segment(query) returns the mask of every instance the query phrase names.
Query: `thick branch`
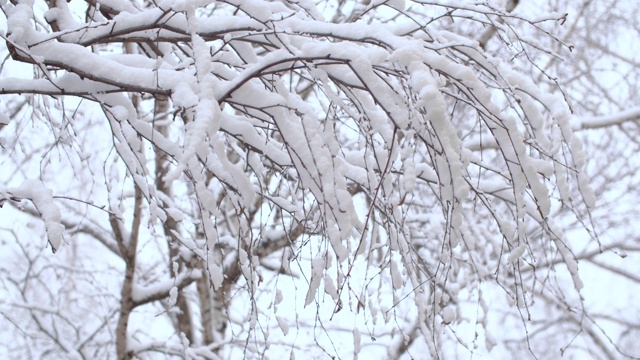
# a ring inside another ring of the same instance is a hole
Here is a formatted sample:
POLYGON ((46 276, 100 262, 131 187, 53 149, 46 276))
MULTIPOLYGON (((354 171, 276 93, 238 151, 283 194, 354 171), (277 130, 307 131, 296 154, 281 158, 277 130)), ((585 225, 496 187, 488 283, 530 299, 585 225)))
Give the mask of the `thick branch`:
POLYGON ((131 313, 135 306, 132 296, 136 263, 136 256, 138 239, 141 221, 142 203, 143 198, 141 190, 136 185, 135 192, 135 204, 132 227, 132 231, 127 245, 125 244, 123 237, 116 220, 112 220, 112 227, 115 223, 116 227, 113 230, 119 242, 121 250, 125 257, 126 264, 124 281, 122 286, 120 316, 116 330, 116 347, 118 360, 127 360, 132 358, 131 354, 127 353, 128 331, 128 323, 131 313))

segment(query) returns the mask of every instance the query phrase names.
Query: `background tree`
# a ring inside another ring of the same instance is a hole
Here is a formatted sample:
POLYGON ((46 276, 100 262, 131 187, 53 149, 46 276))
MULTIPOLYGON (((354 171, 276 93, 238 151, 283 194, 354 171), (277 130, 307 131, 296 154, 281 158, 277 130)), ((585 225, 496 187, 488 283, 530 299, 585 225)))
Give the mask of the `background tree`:
POLYGON ((637 331, 638 318, 592 307, 588 296, 605 270, 629 281, 638 281, 631 270, 619 268, 618 260, 638 250, 622 216, 636 178, 630 145, 611 146, 612 139, 634 138, 639 110, 625 108, 636 96, 635 59, 609 40, 630 35, 590 31, 610 24, 637 31, 629 2, 610 2, 605 10, 589 1, 555 4, 542 11, 523 1, 468 3, 440 1, 330 2, 285 1, 43 2, 4 2, 6 59, 2 71, 2 196, 4 220, 1 313, 8 325, 2 346, 7 356, 38 358, 195 358, 293 356, 443 356, 505 351, 543 358, 584 351, 607 358, 638 355, 630 340, 637 331), (573 131, 598 128, 598 136, 584 136, 585 147, 573 131), (614 87, 596 74, 622 74, 614 87), (45 235, 53 254, 43 251, 45 235), (601 197, 597 205, 589 181, 601 197))

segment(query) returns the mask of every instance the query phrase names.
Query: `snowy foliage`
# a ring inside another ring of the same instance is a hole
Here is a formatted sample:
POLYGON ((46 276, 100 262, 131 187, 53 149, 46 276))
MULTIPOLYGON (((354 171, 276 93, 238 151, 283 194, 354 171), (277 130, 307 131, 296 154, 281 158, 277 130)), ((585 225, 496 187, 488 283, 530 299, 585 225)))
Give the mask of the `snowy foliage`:
MULTIPOLYGON (((435 358, 452 351, 446 344, 458 344, 471 351, 491 351, 501 334, 491 333, 492 302, 501 298, 525 325, 540 315, 531 309, 539 297, 554 303, 571 303, 580 315, 583 284, 576 259, 562 227, 568 209, 596 239, 590 215, 596 205, 585 170, 585 155, 567 98, 552 80, 541 86, 539 76, 552 79, 538 64, 570 49, 549 30, 567 21, 566 13, 527 14, 508 1, 387 1, 339 2, 236 0, 220 1, 165 0, 158 2, 105 0, 16 1, 2 2, 8 25, 3 39, 13 62, 33 65, 33 71, 15 71, 0 78, 0 94, 13 114, 1 118, 4 152, 10 153, 11 185, 0 189, 1 199, 44 221, 48 242, 74 266, 89 271, 98 267, 106 274, 91 291, 104 290, 93 328, 69 319, 77 328, 56 335, 55 322, 45 314, 32 315, 35 323, 53 343, 25 340, 34 353, 83 358, 99 355, 121 358, 190 358, 303 356, 308 347, 339 357, 362 356, 381 341, 389 358, 421 352, 435 358), (540 281, 552 268, 563 274, 560 280, 540 281), (17 120, 24 106, 32 108, 32 119, 17 120), (21 148, 27 132, 37 139, 21 148)), ((15 296, 19 288, 4 289, 15 296)))

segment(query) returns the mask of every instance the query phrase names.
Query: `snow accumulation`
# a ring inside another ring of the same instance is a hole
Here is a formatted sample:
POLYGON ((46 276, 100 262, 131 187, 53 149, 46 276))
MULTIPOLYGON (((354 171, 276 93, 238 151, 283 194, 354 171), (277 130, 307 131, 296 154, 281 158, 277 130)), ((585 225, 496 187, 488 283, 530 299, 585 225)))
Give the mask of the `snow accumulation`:
MULTIPOLYGON (((458 283, 486 282, 539 251, 528 240, 529 222, 547 230, 579 291, 582 287, 576 259, 551 220, 556 188, 563 203, 572 203, 577 188, 589 209, 596 203, 582 170, 586 158, 573 129, 617 123, 640 112, 635 108, 615 118, 591 118, 572 126, 571 109, 558 97, 544 93, 506 60, 488 55, 474 39, 413 23, 326 22, 312 0, 287 1, 229 0, 215 4, 235 10, 238 15, 202 16, 214 2, 210 0, 161 0, 158 7, 142 10, 125 0, 99 0, 100 5, 120 12, 111 18, 101 17, 88 26, 70 16, 65 0, 44 14, 45 20, 61 29, 55 33, 35 30, 32 5, 9 5, 8 41, 17 57, 55 75, 40 79, 1 78, 2 91, 81 96, 99 104, 106 115, 120 167, 126 166, 125 184, 135 183, 145 197, 144 216, 149 219, 151 239, 154 222, 174 219, 180 226, 170 230, 180 254, 197 254, 215 291, 228 281, 242 281, 232 290, 253 292, 262 279, 260 245, 290 240, 285 250, 310 267, 304 288, 304 307, 323 297, 336 304, 360 296, 350 270, 363 265, 370 282, 362 287, 362 300, 375 322, 379 314, 388 321, 401 312, 405 297, 413 298, 419 328, 428 342, 438 315, 445 326, 465 318, 454 300, 458 283), (106 42, 153 45, 158 51, 106 55, 93 50, 106 42), (166 104, 162 114, 141 114, 159 105, 160 95, 166 104), (302 252, 292 233, 305 226, 302 252), (380 300, 383 287, 392 294, 393 305, 380 300), (156 185, 159 181, 176 190, 177 196, 156 185), (155 116, 168 126, 160 131, 155 116), (237 279, 227 271, 235 266, 237 279)), ((65 229, 51 190, 38 180, 30 180, 5 192, 32 202, 40 213, 53 251, 60 249, 65 229)), ((135 304, 164 296, 170 307, 176 305, 184 284, 205 274, 184 265, 181 270, 144 285, 138 278, 131 295, 135 304)), ((456 12, 483 25, 497 12, 483 1, 456 1, 456 12)), ((125 203, 116 192, 120 178, 107 185, 110 209, 117 217, 125 213, 125 203)), ((362 10, 381 5, 400 16, 407 5, 404 0, 372 0, 362 10)), ((242 325, 261 328, 262 315, 254 304, 242 325)), ((289 319, 282 313, 272 318, 284 336, 294 332, 289 319)), ((360 330, 353 329, 354 356, 363 348, 360 330)), ((275 305, 285 302, 280 287, 275 292, 275 305)), ((427 3, 445 7, 452 1, 436 0, 427 3)), ((509 26, 497 23, 495 28, 507 34, 509 26)), ((0 113, 0 125, 10 121, 0 113)))
POLYGON ((53 194, 51 190, 45 186, 43 182, 39 180, 25 180, 18 188, 9 188, 7 192, 18 198, 29 199, 33 204, 41 215, 44 222, 49 243, 54 253, 59 249, 62 243, 65 228, 61 221, 61 214, 59 209, 55 204, 53 198, 53 194))

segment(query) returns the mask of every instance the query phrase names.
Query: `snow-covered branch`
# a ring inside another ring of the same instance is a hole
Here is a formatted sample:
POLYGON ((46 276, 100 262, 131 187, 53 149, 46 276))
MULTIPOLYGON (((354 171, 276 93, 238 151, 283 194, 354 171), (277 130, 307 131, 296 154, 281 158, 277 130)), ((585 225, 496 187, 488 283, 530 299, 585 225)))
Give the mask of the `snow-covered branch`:
MULTIPOLYGON (((599 241, 594 224, 595 196, 589 186, 584 148, 573 132, 637 121, 640 109, 575 121, 565 93, 543 65, 573 49, 553 32, 567 20, 567 12, 528 13, 519 1, 261 1, 159 1, 86 0, 83 5, 61 1, 14 1, 1 3, 8 20, 4 41, 12 64, 32 66, 33 71, 0 78, 0 96, 28 99, 32 113, 13 109, 11 119, 2 119, 2 148, 17 149, 9 155, 16 179, 38 171, 42 181, 29 180, 0 194, 0 202, 30 199, 41 215, 53 250, 59 250, 65 229, 101 243, 117 256, 109 267, 118 271, 118 301, 108 306, 120 316, 110 330, 118 358, 129 359, 152 350, 172 356, 232 357, 236 355, 266 357, 273 344, 296 347, 289 333, 304 322, 287 309, 318 312, 310 344, 332 356, 344 356, 332 320, 353 324, 354 357, 379 335, 389 347, 388 356, 400 357, 418 348, 427 357, 445 357, 442 342, 462 343, 466 306, 476 301, 475 328, 490 327, 485 288, 506 296, 510 311, 526 324, 542 281, 559 299, 576 298, 577 308, 584 308, 577 260, 583 260, 562 228, 569 211, 595 242, 599 241), (108 212, 59 211, 48 188, 82 194, 87 203, 108 203, 108 212), (173 327, 164 341, 132 321, 146 316, 135 311, 142 306, 159 309, 173 327), (53 136, 29 143, 24 135, 35 131, 22 118, 44 126, 53 136), (559 271, 573 287, 540 279, 540 268, 559 271), (283 336, 267 331, 276 322, 283 336)), ((486 351, 496 345, 487 331, 486 351)), ((83 252, 80 240, 69 250, 83 252)))

